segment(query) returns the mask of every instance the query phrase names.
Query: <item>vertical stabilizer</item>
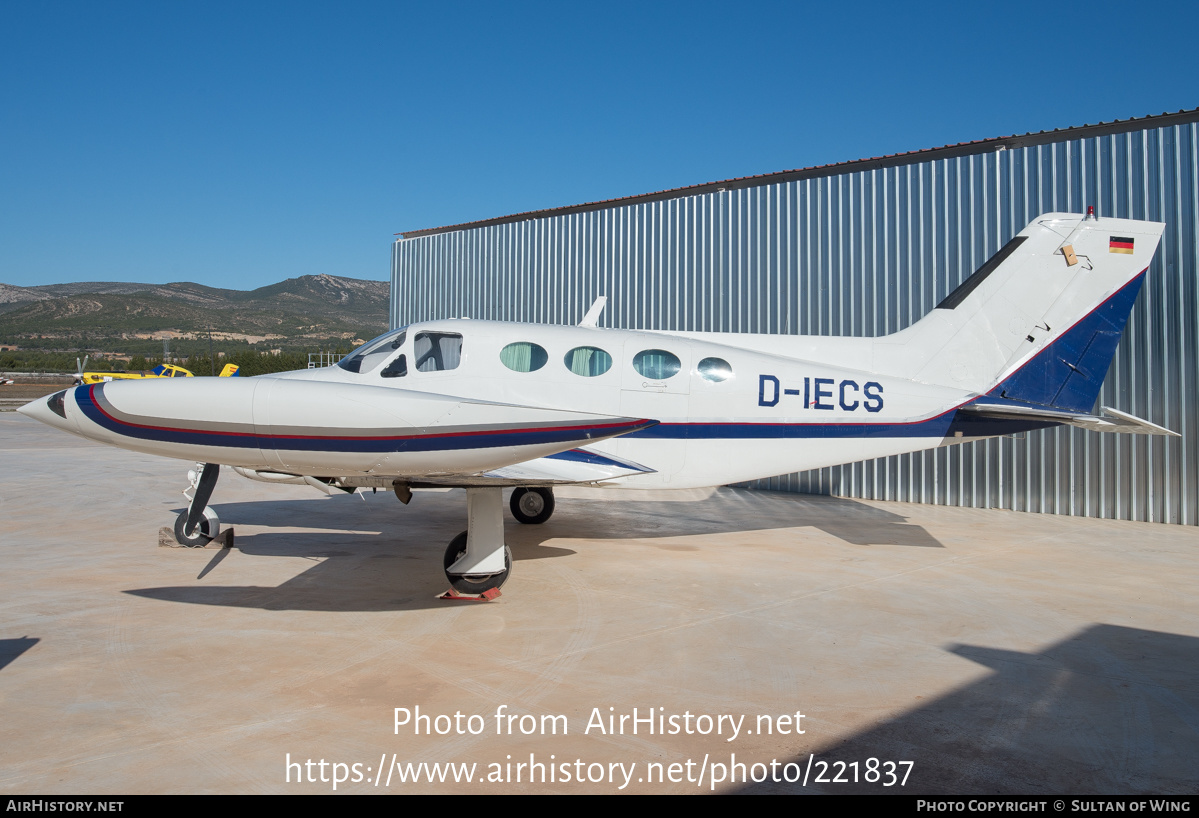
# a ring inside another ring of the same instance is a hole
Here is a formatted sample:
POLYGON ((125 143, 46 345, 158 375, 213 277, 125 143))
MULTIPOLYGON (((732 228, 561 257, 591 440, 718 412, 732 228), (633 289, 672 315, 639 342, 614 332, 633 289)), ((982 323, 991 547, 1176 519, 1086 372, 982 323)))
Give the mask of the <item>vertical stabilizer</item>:
POLYGON ((1161 223, 1116 219, 1094 219, 1072 214, 1046 214, 1030 224, 941 302, 928 316, 905 330, 875 341, 875 370, 904 372, 916 380, 970 390, 993 397, 1074 411, 1091 410, 1165 226, 1161 223))

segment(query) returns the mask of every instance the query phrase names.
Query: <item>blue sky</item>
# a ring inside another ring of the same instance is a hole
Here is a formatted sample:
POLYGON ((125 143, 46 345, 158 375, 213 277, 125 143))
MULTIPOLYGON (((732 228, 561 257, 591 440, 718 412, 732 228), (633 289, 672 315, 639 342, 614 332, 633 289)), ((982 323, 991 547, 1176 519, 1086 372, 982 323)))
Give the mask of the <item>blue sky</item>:
POLYGON ((246 289, 309 273, 387 279, 392 233, 705 182, 991 137, 1198 107, 1199 77, 1191 57, 1199 4, 897 3, 240 3, 8 2, 0 4, 0 282, 27 286, 78 280, 179 281, 246 289))

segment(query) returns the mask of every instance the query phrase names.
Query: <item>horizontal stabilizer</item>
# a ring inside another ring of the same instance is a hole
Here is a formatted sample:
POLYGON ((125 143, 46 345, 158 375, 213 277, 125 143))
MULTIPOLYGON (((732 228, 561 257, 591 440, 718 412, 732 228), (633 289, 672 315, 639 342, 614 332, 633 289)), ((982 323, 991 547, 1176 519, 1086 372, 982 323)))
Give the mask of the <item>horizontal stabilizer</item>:
POLYGON ((1102 407, 1101 412, 1106 416, 1099 419, 1097 423, 1089 425, 1082 421, 1073 424, 1096 431, 1135 434, 1145 434, 1181 437, 1181 434, 1164 427, 1126 413, 1121 412, 1110 407, 1102 407))
POLYGON ((961 411, 971 416, 1007 420, 1025 420, 1070 425, 1093 431, 1130 434, 1164 435, 1179 437, 1179 433, 1145 420, 1109 407, 1102 407, 1101 415, 1057 411, 1046 407, 991 403, 976 403, 962 407, 961 411))

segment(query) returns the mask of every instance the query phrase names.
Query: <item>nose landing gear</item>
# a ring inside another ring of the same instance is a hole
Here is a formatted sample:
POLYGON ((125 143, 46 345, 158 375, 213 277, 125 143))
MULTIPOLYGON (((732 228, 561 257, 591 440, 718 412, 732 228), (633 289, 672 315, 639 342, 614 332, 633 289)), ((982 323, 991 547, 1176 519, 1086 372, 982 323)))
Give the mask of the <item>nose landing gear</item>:
POLYGON ((204 547, 220 534, 220 520, 215 511, 207 506, 218 478, 220 469, 220 464, 209 463, 203 465, 203 469, 193 481, 194 492, 191 496, 188 509, 181 513, 174 523, 174 535, 177 542, 186 547, 204 547))

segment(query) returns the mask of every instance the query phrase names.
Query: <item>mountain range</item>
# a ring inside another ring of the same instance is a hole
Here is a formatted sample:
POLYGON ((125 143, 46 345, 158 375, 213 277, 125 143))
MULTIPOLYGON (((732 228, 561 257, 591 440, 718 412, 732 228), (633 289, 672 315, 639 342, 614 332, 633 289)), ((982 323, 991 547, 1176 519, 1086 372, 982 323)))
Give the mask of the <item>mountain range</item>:
POLYGON ((215 288, 188 282, 154 285, 124 282, 84 282, 21 287, 0 283, 0 342, 44 349, 93 349, 125 352, 151 348, 163 338, 208 339, 210 331, 217 341, 245 343, 257 348, 316 349, 329 342, 349 343, 383 333, 388 327, 389 282, 343 278, 324 274, 300 277, 248 291, 215 288))

